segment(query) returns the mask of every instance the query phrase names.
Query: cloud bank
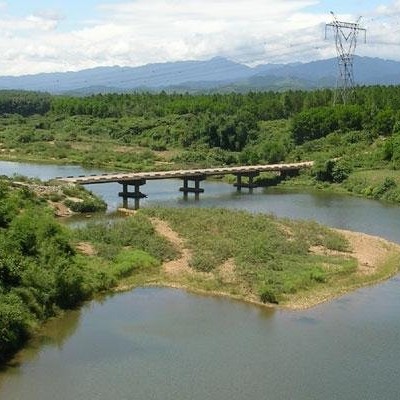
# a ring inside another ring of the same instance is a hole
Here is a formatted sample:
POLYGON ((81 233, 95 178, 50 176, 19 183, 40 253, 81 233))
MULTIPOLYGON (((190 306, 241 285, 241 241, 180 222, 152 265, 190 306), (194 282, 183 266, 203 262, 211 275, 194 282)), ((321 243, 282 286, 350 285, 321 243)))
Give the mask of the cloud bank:
MULTIPOLYGON (((319 5, 320 1, 311 0, 137 0, 108 3, 100 0, 95 14, 85 16, 86 20, 76 25, 63 12, 46 9, 22 16, 11 15, 5 1, 0 1, 0 75, 17 75, 46 72, 77 70, 104 65, 136 66, 151 63, 183 60, 206 59, 216 56, 223 56, 235 61, 252 65, 263 63, 282 63, 313 60, 335 56, 335 48, 332 35, 324 40, 324 25, 330 21, 329 9, 325 14, 313 12, 313 6, 319 5), (73 27, 65 30, 64 24, 73 27)), ((399 43, 400 33, 398 18, 392 17, 400 14, 400 0, 373 9, 363 22, 368 31, 369 44, 359 46, 357 54, 400 59, 399 43)), ((342 14, 339 19, 354 21, 358 16, 342 14)))

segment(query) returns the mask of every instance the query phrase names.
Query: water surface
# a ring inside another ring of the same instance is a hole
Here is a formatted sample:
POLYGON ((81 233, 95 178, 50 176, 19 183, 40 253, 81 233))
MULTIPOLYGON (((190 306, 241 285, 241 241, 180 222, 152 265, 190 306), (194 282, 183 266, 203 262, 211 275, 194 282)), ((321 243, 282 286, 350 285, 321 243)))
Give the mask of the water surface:
POLYGON ((77 399, 232 399, 350 399, 398 399, 400 384, 398 377, 398 365, 400 320, 397 316, 400 302, 399 281, 393 280, 378 287, 363 289, 354 294, 304 312, 274 311, 225 299, 192 295, 173 289, 139 289, 112 297, 100 302, 93 302, 83 308, 78 324, 72 317, 74 332, 60 343, 59 332, 53 340, 52 330, 47 331, 42 339, 43 344, 31 352, 21 365, 3 376, 0 386, 0 399, 64 400, 77 399))
MULTIPOLYGON (((156 288, 140 289, 90 302, 84 307, 46 325, 40 336, 18 355, 13 366, 0 373, 0 399, 59 400, 86 399, 239 399, 350 399, 398 399, 400 391, 399 367, 400 341, 400 279, 396 277, 388 282, 360 290, 309 310, 298 312, 276 311, 221 298, 192 295, 178 290, 156 288)), ((237 194, 231 185, 204 181, 205 192, 199 201, 183 201, 178 190, 180 181, 155 181, 145 185, 143 190, 150 195, 143 203, 144 207, 160 204, 173 207, 193 206, 206 207, 224 207, 274 214, 285 217, 317 220, 328 225, 370 233, 400 242, 400 207, 358 198, 314 192, 301 193, 258 189, 253 195, 237 194)), ((78 167, 45 166, 35 169, 30 165, 12 164, 22 174, 34 173, 43 178, 86 173, 78 167)), ((119 206, 118 185, 107 184, 90 187, 106 199, 112 210, 119 206)), ((0 162, 1 175, 9 164, 0 162)))

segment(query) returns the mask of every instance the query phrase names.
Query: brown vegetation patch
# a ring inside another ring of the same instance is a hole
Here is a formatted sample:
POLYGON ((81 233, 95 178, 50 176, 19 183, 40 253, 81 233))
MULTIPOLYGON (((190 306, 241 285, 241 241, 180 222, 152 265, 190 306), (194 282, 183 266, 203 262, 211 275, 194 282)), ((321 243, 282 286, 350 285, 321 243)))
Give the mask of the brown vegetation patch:
POLYGON ((73 214, 74 214, 69 208, 62 203, 60 202, 56 202, 48 201, 48 204, 52 207, 54 211, 54 215, 57 217, 67 217, 72 215, 73 214))
POLYGON ((312 246, 309 248, 309 252, 317 255, 332 256, 346 257, 348 258, 350 257, 352 253, 351 252, 347 252, 335 250, 332 250, 320 245, 315 245, 317 246, 312 246))
POLYGON ((117 210, 117 211, 122 213, 126 215, 135 215, 137 212, 137 210, 129 209, 130 208, 119 207, 117 210))
POLYGON ((76 246, 76 250, 80 252, 82 254, 89 256, 93 256, 97 255, 97 252, 93 245, 87 242, 79 242, 76 246))
POLYGON ((286 235, 287 239, 287 240, 292 241, 294 237, 294 234, 290 227, 281 223, 276 223, 277 228, 286 235))
POLYGON ((234 260, 235 259, 231 258, 227 260, 223 264, 219 266, 218 271, 220 277, 224 283, 233 283, 237 282, 237 279, 235 271, 236 266, 235 265, 234 260))

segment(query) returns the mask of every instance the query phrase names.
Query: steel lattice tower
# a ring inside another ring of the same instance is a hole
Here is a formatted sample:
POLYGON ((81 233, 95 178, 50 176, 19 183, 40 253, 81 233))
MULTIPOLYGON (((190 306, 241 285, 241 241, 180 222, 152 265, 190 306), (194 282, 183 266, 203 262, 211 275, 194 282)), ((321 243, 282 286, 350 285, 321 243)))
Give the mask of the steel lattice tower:
POLYGON ((337 80, 336 90, 334 99, 334 103, 337 103, 340 98, 344 105, 350 100, 354 92, 354 82, 353 67, 354 55, 357 44, 357 37, 360 31, 364 34, 364 42, 366 42, 366 29, 360 27, 360 17, 357 22, 353 23, 338 21, 333 12, 331 12, 333 19, 333 23, 326 24, 325 29, 325 38, 326 38, 328 28, 332 28, 334 31, 336 45, 339 73, 337 80))

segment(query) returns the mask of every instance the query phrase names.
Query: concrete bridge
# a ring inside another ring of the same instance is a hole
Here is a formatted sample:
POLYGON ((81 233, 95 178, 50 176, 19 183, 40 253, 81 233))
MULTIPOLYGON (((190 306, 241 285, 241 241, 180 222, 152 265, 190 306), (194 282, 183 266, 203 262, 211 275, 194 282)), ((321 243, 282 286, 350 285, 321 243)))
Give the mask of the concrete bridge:
POLYGON ((189 193, 194 193, 196 199, 199 199, 199 195, 205 191, 200 186, 200 182, 204 180, 209 176, 220 176, 230 174, 236 176, 236 183, 234 184, 239 192, 243 188, 248 188, 250 192, 257 186, 254 182, 254 178, 258 176, 262 172, 277 172, 283 179, 289 176, 297 175, 300 170, 309 168, 313 165, 313 161, 294 163, 244 166, 181 170, 146 172, 118 173, 107 173, 99 175, 88 175, 61 177, 55 179, 67 183, 84 185, 116 182, 122 184, 122 192, 118 193, 123 200, 123 207, 128 208, 128 199, 134 199, 134 208, 139 209, 140 198, 148 197, 140 191, 140 187, 150 180, 173 179, 183 179, 183 186, 179 189, 183 194, 186 199, 189 193), (135 191, 129 191, 129 186, 133 186, 135 191), (247 178, 245 183, 242 177, 247 178))

